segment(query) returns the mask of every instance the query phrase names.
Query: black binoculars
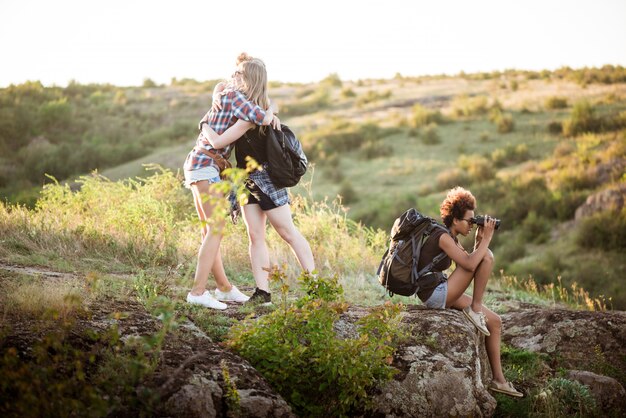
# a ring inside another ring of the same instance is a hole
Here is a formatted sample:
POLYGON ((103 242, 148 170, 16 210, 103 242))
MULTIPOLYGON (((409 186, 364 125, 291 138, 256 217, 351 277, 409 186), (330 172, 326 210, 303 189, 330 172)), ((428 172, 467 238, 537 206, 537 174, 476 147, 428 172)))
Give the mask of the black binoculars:
MULTIPOLYGON (((471 218, 471 223, 474 224, 481 226, 484 226, 485 220, 485 216, 476 216, 471 218)), ((498 219, 494 218, 496 222, 495 227, 495 229, 498 229, 501 221, 498 219)))

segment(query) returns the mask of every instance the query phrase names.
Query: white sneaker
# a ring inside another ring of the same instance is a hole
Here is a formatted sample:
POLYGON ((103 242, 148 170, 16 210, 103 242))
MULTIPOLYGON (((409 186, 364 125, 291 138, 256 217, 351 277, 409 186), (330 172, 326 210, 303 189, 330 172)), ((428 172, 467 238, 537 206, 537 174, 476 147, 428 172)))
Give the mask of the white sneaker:
POLYGON ((224 301, 245 302, 249 300, 249 297, 242 293, 236 286, 232 285, 231 290, 227 292, 223 292, 216 288, 215 292, 215 296, 218 301, 224 301))
POLYGON ((207 289, 202 295, 198 296, 191 294, 193 293, 188 293, 187 297, 186 299, 188 303, 201 305, 209 308, 222 310, 227 309, 227 305, 217 300, 212 296, 207 289))

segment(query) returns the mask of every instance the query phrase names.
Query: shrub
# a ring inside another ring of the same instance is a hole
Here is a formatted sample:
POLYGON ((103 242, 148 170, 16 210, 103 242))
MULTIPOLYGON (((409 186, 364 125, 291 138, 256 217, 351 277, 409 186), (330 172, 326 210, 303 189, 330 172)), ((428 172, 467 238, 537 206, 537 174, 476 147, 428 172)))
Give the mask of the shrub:
POLYGON ((502 167, 508 164, 512 164, 519 163, 525 161, 529 158, 529 153, 528 148, 526 144, 520 144, 516 146, 509 144, 504 148, 500 148, 495 150, 491 153, 490 158, 493 162, 496 167, 502 167))
POLYGON ((337 73, 331 73, 320 82, 320 84, 338 88, 342 87, 342 81, 338 75, 337 73))
POLYGON ((495 122, 499 133, 508 133, 513 131, 514 127, 514 123, 512 115, 507 113, 508 114, 503 114, 496 118, 495 122))
POLYGON ((467 184, 470 180, 469 176, 466 171, 459 168, 451 168, 439 173, 436 180, 437 186, 439 190, 452 188, 456 186, 461 186, 467 184))
POLYGON ((245 320, 231 328, 227 345, 250 362, 291 405, 298 416, 346 416, 351 408, 367 407, 369 403, 367 391, 379 382, 389 380, 395 371, 388 363, 393 354, 395 344, 402 334, 400 319, 401 305, 386 304, 375 309, 358 323, 358 337, 342 338, 337 335, 334 326, 340 314, 346 310, 347 305, 333 300, 340 295, 335 284, 320 286, 326 279, 319 277, 309 282, 307 295, 294 306, 286 306, 260 318, 245 320))
POLYGON ((546 218, 539 215, 533 209, 524 220, 521 226, 521 230, 520 234, 523 241, 539 244, 549 240, 550 224, 546 218))
POLYGON ((546 109, 562 109, 567 107, 567 99, 562 97, 553 96, 546 98, 544 105, 546 109))
POLYGON ((480 155, 475 154, 469 156, 465 155, 461 155, 458 160, 458 164, 460 168, 466 171, 469 177, 472 182, 489 180, 495 177, 495 171, 492 162, 480 155))
POLYGON ((583 220, 578 228, 577 243, 581 248, 596 248, 609 251, 622 250, 626 250, 626 207, 618 213, 612 210, 603 211, 583 220))
POLYGON ((421 141, 427 145, 435 145, 441 143, 441 139, 437 131, 437 125, 434 123, 430 123, 423 129, 421 137, 421 141))
POLYGON ((600 121, 594 117, 594 108, 586 101, 579 101, 574 106, 570 118, 563 123, 563 134, 566 136, 575 136, 587 132, 597 132, 600 127, 600 121))
POLYGON ((342 197, 342 203, 346 204, 350 204, 358 201, 358 193, 354 189, 351 183, 347 180, 341 184, 338 194, 342 197))
POLYGON ((557 417, 582 417, 597 416, 598 412, 595 400, 588 387, 578 382, 569 380, 562 378, 556 378, 550 380, 547 384, 533 399, 533 411, 536 416, 557 417))
POLYGON ((434 111, 426 108, 418 103, 413 106, 411 120, 413 127, 421 127, 426 126, 432 123, 443 123, 443 118, 442 114, 438 111, 434 111))
POLYGON ((343 88, 341 92, 341 97, 348 99, 348 98, 352 98, 356 97, 356 93, 350 88, 343 88))
POLYGON ((391 89, 381 93, 373 90, 369 90, 364 94, 358 97, 355 104, 359 107, 381 100, 390 98, 392 95, 391 89))
POLYGON ((467 117, 481 115, 487 113, 488 107, 488 100, 486 96, 469 97, 466 95, 462 95, 454 98, 451 105, 455 116, 460 116, 467 117))
POLYGON ((563 125, 561 122, 557 121, 551 121, 547 126, 547 130, 549 134, 556 135, 560 135, 563 131, 563 125))

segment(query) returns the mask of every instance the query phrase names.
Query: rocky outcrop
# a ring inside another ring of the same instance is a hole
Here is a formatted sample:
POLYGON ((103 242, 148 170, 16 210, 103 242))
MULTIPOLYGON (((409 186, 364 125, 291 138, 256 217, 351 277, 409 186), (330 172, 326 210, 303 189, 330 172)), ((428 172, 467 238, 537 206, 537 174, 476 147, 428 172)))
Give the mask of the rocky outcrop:
POLYGON ((609 210, 618 212, 623 209, 626 199, 626 183, 623 183, 615 187, 609 188, 589 196, 586 200, 584 204, 577 208, 575 214, 575 220, 578 221, 586 217, 592 216, 593 214, 609 210))
POLYGON ((249 417, 270 417, 287 418, 295 416, 284 399, 273 390, 259 373, 245 360, 225 350, 213 342, 191 323, 168 339, 163 350, 163 359, 152 384, 157 387, 163 401, 163 412, 166 416, 177 417, 224 417, 228 416, 249 417), (234 397, 233 390, 237 393, 234 397))
POLYGON ((624 416, 626 413, 626 391, 622 385, 615 379, 605 376, 586 371, 576 370, 569 370, 566 375, 567 379, 578 382, 588 387, 595 399, 602 416, 613 417, 624 416))
POLYGON ((621 370, 626 370, 626 312, 620 311, 595 312, 591 311, 576 311, 561 309, 531 308, 507 313, 502 315, 504 325, 502 340, 513 347, 554 356, 558 354, 559 366, 564 367, 586 369, 607 365, 611 365, 621 370))
MULTIPOLYGON (((491 416, 496 408, 496 401, 486 389, 491 378, 491 374, 484 348, 484 339, 459 311, 451 310, 431 310, 416 306, 408 306, 403 321, 410 331, 411 338, 399 348, 392 365, 399 371, 392 381, 379 388, 374 395, 374 410, 367 412, 366 416, 406 417, 473 416, 478 417, 491 416)), ((366 314, 362 309, 352 308, 342 318, 340 328, 345 332, 349 328, 346 324, 353 324, 357 319, 366 314)))

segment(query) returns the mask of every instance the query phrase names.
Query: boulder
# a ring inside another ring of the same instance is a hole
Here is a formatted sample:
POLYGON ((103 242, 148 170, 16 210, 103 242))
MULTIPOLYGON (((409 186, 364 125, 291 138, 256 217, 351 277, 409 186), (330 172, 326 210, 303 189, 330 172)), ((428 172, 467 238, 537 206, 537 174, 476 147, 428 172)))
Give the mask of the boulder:
POLYGON ((626 183, 623 183, 615 187, 609 188, 591 195, 586 199, 585 203, 577 208, 575 214, 575 220, 579 221, 584 218, 600 212, 609 210, 618 212, 624 208, 624 204, 626 200, 626 183))
POLYGON ((626 367, 626 312, 620 311, 597 312, 593 311, 576 311, 564 309, 550 309, 536 307, 502 314, 503 325, 502 340, 513 347, 550 355, 554 368, 563 367, 590 370, 601 368, 613 368, 622 374, 626 367))
POLYGON ((174 417, 225 417, 230 416, 267 418, 271 417, 286 418, 295 417, 287 403, 246 360, 222 348, 191 323, 179 328, 178 332, 167 336, 163 349, 162 358, 150 386, 157 389, 162 399, 162 415, 174 417))
POLYGON ((578 382, 588 387, 595 400, 598 407, 603 416, 620 417, 626 416, 626 390, 616 379, 586 371, 576 370, 569 370, 566 375, 567 379, 578 382))
MULTIPOLYGON (((399 371, 393 379, 377 389, 373 395, 374 409, 364 414, 369 417, 414 417, 469 416, 480 417, 493 415, 496 407, 496 401, 487 390, 487 386, 491 379, 491 374, 484 346, 484 338, 460 312, 455 310, 432 310, 412 305, 408 306, 402 322, 410 329, 410 339, 398 349, 392 364, 399 371)), ((341 324, 337 328, 350 335, 349 325, 368 313, 365 309, 351 308, 348 312, 342 316, 341 324)))

